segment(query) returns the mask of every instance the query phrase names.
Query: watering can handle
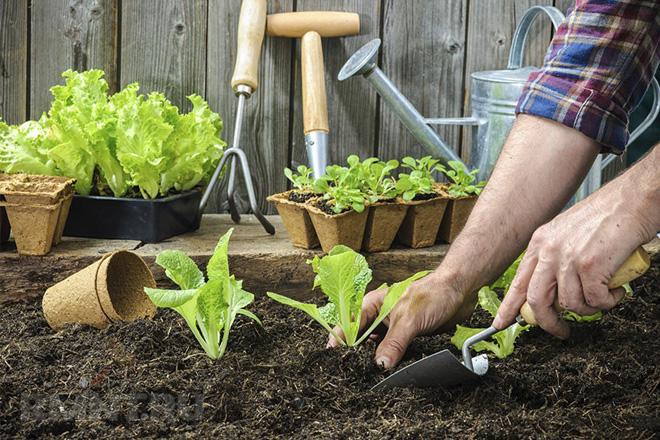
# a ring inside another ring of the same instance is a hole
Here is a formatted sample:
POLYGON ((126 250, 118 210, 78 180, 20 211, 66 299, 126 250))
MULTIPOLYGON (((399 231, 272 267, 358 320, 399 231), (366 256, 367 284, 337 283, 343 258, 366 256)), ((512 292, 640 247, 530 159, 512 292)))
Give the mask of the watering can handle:
POLYGON ((524 51, 527 37, 536 16, 543 12, 551 19, 555 32, 566 17, 558 8, 551 6, 533 6, 525 12, 518 24, 514 33, 511 46, 507 68, 510 69, 517 69, 522 67, 524 51))

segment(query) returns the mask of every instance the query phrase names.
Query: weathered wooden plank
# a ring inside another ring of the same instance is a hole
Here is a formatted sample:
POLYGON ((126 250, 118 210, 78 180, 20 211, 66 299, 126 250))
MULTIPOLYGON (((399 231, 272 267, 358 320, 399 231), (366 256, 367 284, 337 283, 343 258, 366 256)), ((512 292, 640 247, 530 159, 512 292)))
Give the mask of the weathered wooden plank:
MULTIPOLYGON (((384 4, 382 63, 383 71, 423 115, 429 117, 452 117, 461 115, 463 98, 463 71, 467 14, 467 1, 438 2, 433 0, 406 2, 386 0, 384 4)), ((390 110, 388 104, 380 100, 379 154, 383 159, 400 158, 406 155, 419 156, 429 154, 419 144, 390 110)), ((439 136, 458 151, 460 140, 460 126, 436 126, 439 136)))
POLYGON ((81 71, 96 68, 104 69, 111 91, 116 90, 117 78, 117 58, 118 0, 51 0, 47 1, 33 1, 31 5, 30 91, 30 118, 37 118, 48 109, 51 98, 49 87, 62 83, 61 73, 68 68, 81 71))
POLYGON ((201 95, 205 94, 206 60, 207 0, 186 1, 174 0, 123 0, 122 4, 121 49, 121 86, 134 82, 139 82, 143 93, 154 91, 162 92, 183 111, 188 111, 190 106, 186 96, 195 93, 201 95))
MULTIPOLYGON (((292 246, 279 216, 268 216, 278 232, 273 236, 267 234, 253 216, 246 215, 241 225, 234 225, 228 215, 205 215, 199 231, 175 237, 162 243, 139 246, 137 242, 125 241, 104 241, 67 238, 44 257, 20 257, 12 250, 0 251, 0 303, 22 297, 32 297, 40 295, 50 286, 92 263, 105 253, 121 249, 133 250, 147 261, 160 285, 169 284, 162 270, 154 263, 157 253, 167 249, 178 249, 189 255, 199 264, 206 265, 219 238, 231 227, 235 228, 229 247, 230 269, 239 279, 243 279, 247 289, 259 294, 272 290, 298 296, 309 296, 314 274, 306 261, 321 252, 317 250, 301 250, 292 246)), ((436 267, 447 252, 448 245, 437 245, 427 249, 393 249, 385 253, 368 254, 367 258, 373 271, 375 288, 382 283, 399 281, 418 271, 436 267)))
MULTIPOLYGON (((552 0, 471 0, 469 12, 467 47, 465 70, 465 97, 464 114, 469 115, 471 111, 469 103, 471 87, 470 76, 473 72, 506 68, 513 34, 517 23, 528 8, 535 5, 553 5, 552 0)), ((549 20, 544 17, 538 17, 532 27, 527 40, 524 64, 541 66, 551 35, 551 27, 549 20)), ((465 151, 472 141, 471 129, 467 128, 463 130, 463 139, 462 156, 467 159, 465 151)))
MULTIPOLYGON (((259 71, 259 86, 255 94, 247 101, 244 114, 241 147, 245 150, 249 160, 256 193, 261 211, 274 213, 274 209, 265 200, 269 194, 285 190, 287 185, 282 171, 288 164, 291 75, 291 54, 294 41, 286 39, 274 39, 265 37, 259 71)), ((230 85, 236 57, 236 38, 241 0, 209 0, 209 14, 207 64, 207 97, 212 108, 220 113, 225 123, 224 138, 232 144, 237 101, 230 85)), ((223 184, 218 187, 207 208, 207 212, 218 212, 227 210, 225 177, 223 184)), ((293 11, 293 0, 268 1, 268 13, 287 12, 293 11)), ((238 187, 237 200, 241 212, 248 212, 249 206, 241 177, 238 187)))
MULTIPOLYGON (((369 41, 380 36, 381 1, 341 0, 306 0, 297 4, 297 11, 326 10, 355 12, 360 14, 361 24, 361 33, 357 36, 324 39, 323 47, 330 132, 329 137, 331 163, 344 164, 347 155, 356 154, 363 158, 374 155, 376 151, 376 117, 377 103, 376 92, 360 78, 339 82, 336 77, 340 69, 346 61, 356 50, 369 41)), ((291 144, 292 165, 308 164, 304 143, 302 120, 301 77, 299 43, 296 57, 294 62, 295 90, 293 106, 293 126, 291 144)))
POLYGON ((21 123, 26 119, 27 105, 27 73, 28 39, 27 30, 28 4, 24 1, 1 0, 0 5, 0 117, 9 124, 21 123))

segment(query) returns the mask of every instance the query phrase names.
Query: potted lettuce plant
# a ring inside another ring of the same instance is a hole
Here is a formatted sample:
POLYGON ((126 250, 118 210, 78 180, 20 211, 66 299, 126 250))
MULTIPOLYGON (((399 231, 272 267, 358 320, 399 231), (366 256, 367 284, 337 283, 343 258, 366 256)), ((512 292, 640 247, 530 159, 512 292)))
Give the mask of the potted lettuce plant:
POLYGON ((274 204, 286 228, 293 245, 305 249, 312 249, 319 246, 319 241, 309 215, 305 206, 308 201, 319 196, 314 190, 314 179, 312 176, 312 170, 304 165, 299 165, 295 174, 290 168, 285 168, 284 173, 288 180, 292 183, 293 189, 282 193, 274 194, 268 197, 267 200, 274 204))
POLYGON ((52 87, 53 102, 50 109, 37 121, 31 121, 30 130, 17 130, 14 141, 4 143, 0 134, 0 172, 66 176, 76 180, 74 197, 64 235, 110 238, 136 239, 153 242, 199 227, 200 215, 201 188, 210 178, 221 158, 226 144, 220 137, 224 122, 201 97, 194 95, 188 97, 193 109, 184 115, 160 93, 138 94, 139 84, 130 84, 112 96, 108 96, 108 85, 101 70, 78 72, 69 70, 63 73, 65 84, 52 87))
POLYGON ((362 189, 359 177, 359 168, 355 165, 360 162, 358 157, 353 155, 348 158, 349 167, 333 165, 327 167, 325 175, 315 181, 314 190, 323 196, 311 201, 306 206, 322 248, 324 252, 328 252, 336 245, 341 244, 358 251, 362 245, 367 218, 367 199, 362 189))
POLYGON ((448 201, 448 196, 443 185, 438 184, 435 179, 433 173, 437 171, 442 172, 444 169, 438 160, 434 159, 430 156, 426 156, 419 159, 408 157, 402 158, 402 166, 410 171, 399 175, 396 187, 400 195, 400 203, 407 205, 408 210, 397 235, 398 241, 407 246, 414 248, 418 248, 431 246, 435 243, 438 232, 448 201))
POLYGON ((369 204, 368 215, 362 249, 369 252, 379 252, 389 250, 404 219, 408 208, 406 204, 397 203, 398 191, 396 185, 396 180, 391 173, 399 167, 399 163, 396 159, 385 162, 375 158, 369 158, 356 165, 359 169, 359 178, 361 182, 363 191, 369 204))
POLYGON ((462 230, 472 210, 476 203, 478 197, 486 183, 485 181, 477 182, 477 178, 478 168, 469 172, 463 163, 456 161, 450 161, 448 164, 450 169, 442 170, 450 181, 447 191, 449 197, 449 201, 443 218, 440 227, 438 237, 440 240, 451 244, 462 230))

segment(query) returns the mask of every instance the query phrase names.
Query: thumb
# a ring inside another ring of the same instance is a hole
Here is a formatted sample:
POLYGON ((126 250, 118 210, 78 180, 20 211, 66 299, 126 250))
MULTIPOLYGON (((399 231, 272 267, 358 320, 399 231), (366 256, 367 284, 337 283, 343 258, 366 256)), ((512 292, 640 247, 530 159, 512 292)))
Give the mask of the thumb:
POLYGON ((412 327, 404 321, 399 320, 391 324, 391 325, 386 335, 376 350, 375 363, 385 369, 390 369, 394 367, 400 362, 412 340, 416 335, 412 327))

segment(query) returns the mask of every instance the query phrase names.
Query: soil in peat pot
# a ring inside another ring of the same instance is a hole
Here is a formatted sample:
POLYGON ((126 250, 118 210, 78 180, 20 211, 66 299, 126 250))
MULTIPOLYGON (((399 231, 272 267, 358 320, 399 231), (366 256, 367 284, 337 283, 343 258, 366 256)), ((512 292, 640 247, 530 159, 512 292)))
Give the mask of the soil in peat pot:
MULTIPOLYGON (((660 382, 660 262, 657 258, 651 271, 632 284, 636 294, 598 323, 574 325, 571 339, 562 343, 534 328, 522 336, 513 355, 503 361, 492 359, 490 372, 481 382, 453 389, 398 389, 376 394, 369 389, 386 375, 371 362, 375 345, 371 341, 356 349, 325 350, 326 336, 320 326, 301 313, 259 296, 252 310, 264 320, 264 328, 240 316, 234 327, 227 354, 219 362, 206 358, 181 318, 170 310, 159 310, 155 319, 113 325, 103 331, 76 326, 54 335, 42 317, 39 300, 2 305, 0 325, 0 437, 132 438, 380 438, 384 439, 451 438, 652 438, 660 429, 660 400, 657 393, 660 382)), ((450 346, 449 335, 419 337, 412 345, 403 364, 450 346)), ((476 315, 471 324, 487 324, 486 315, 476 315)))
POLYGON ((293 191, 291 192, 290 192, 287 198, 290 201, 298 203, 304 203, 308 200, 312 198, 317 197, 320 195, 312 192, 303 192, 293 191))

